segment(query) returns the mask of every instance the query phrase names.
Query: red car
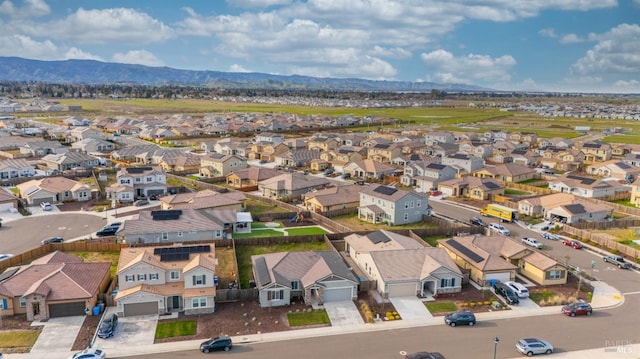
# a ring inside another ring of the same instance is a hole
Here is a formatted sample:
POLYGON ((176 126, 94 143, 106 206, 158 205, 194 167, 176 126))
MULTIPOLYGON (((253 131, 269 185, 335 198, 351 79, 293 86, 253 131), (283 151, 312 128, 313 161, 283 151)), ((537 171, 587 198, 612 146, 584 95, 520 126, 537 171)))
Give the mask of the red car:
POLYGON ((575 302, 570 304, 563 306, 561 310, 563 314, 573 317, 577 315, 583 315, 590 316, 593 310, 589 303, 581 302, 575 302))
POLYGON ((575 249, 579 249, 583 248, 583 246, 580 242, 573 240, 566 240, 566 239, 561 242, 565 245, 568 246, 569 246, 575 249))

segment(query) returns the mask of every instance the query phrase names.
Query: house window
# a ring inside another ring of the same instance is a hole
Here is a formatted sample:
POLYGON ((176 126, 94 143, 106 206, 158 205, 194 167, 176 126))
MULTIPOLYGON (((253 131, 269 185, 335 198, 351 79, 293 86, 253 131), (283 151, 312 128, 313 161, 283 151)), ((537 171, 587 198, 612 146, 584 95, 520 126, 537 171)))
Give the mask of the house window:
POLYGON ((404 219, 405 221, 408 220, 408 213, 405 213, 404 215, 404 219))
POLYGON ((195 308, 202 307, 206 307, 207 303, 206 297, 201 297, 199 298, 193 298, 192 301, 192 307, 195 308))
POLYGON ((125 278, 125 282, 130 282, 134 281, 134 275, 126 275, 125 278))
POLYGON ((414 208, 414 201, 411 201, 410 204, 410 208, 414 208))
POLYGON ((27 304, 26 299, 24 297, 20 297, 19 300, 19 305, 21 308, 25 308, 27 304))
POLYGON ((221 230, 216 230, 216 237, 221 237, 221 230))
POLYGON ((300 282, 298 281, 292 281, 291 284, 291 289, 294 290, 299 290, 300 288, 300 284, 299 286, 300 282))
POLYGON ((152 280, 158 280, 159 278, 159 274, 157 273, 152 273, 149 275, 149 279, 152 280))
POLYGON ((455 278, 442 278, 441 281, 440 286, 441 288, 450 287, 455 287, 455 278))
POLYGON ((563 270, 549 270, 546 275, 547 279, 559 279, 564 278, 564 275, 565 271, 563 270))
POLYGON ((421 206, 421 200, 417 200, 416 203, 416 207, 420 208, 421 206))
POLYGON ((153 177, 147 177, 146 179, 146 183, 147 181, 148 183, 153 181, 153 177))
POLYGON ((173 280, 179 280, 180 278, 180 272, 178 271, 171 271, 170 274, 170 279, 173 280))
POLYGON ((162 235, 162 240, 168 240, 168 232, 163 232, 162 235))
POLYGON ((280 290, 271 290, 267 292, 267 300, 275 301, 278 300, 282 300, 284 296, 284 290, 280 290))
POLYGON ((4 310, 7 309, 7 300, 5 299, 0 299, 0 310, 4 310))
POLYGON ((177 235, 178 237, 182 237, 183 236, 183 232, 178 232, 177 235))
POLYGON ((204 275, 194 275, 192 278, 192 284, 195 285, 205 285, 206 283, 206 276, 204 275))
POLYGON ((137 276, 137 280, 140 281, 146 281, 146 276, 147 278, 146 274, 138 274, 137 276))
POLYGON ((408 209, 409 208, 409 204, 407 201, 405 204, 405 209, 408 209))
POLYGON ((140 183, 141 182, 141 178, 136 178, 135 181, 136 183, 140 183))

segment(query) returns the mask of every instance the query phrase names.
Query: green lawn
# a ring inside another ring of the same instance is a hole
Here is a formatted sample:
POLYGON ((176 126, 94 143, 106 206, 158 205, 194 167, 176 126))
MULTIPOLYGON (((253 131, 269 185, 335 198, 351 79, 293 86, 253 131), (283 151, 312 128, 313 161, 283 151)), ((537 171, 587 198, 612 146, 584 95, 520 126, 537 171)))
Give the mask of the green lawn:
POLYGON ((197 324, 196 320, 184 320, 186 321, 166 322, 159 322, 156 328, 155 339, 169 338, 174 337, 194 335, 196 334, 197 324))
POLYGON ((445 236, 439 235, 437 236, 430 236, 422 237, 423 240, 431 246, 433 247, 437 247, 439 245, 438 244, 437 240, 442 239, 446 239, 451 237, 449 236, 445 236))
POLYGON ((303 228, 294 228, 288 229, 286 230, 289 236, 296 236, 313 235, 324 234, 328 233, 327 231, 322 228, 318 227, 307 227, 303 228))
POLYGON ((32 347, 35 343, 40 333, 40 330, 14 330, 10 331, 0 331, 0 348, 28 348, 32 347))
POLYGON ((285 252, 304 251, 327 250, 329 249, 323 240, 319 242, 299 243, 288 243, 266 246, 243 246, 241 245, 236 247, 236 254, 238 262, 239 279, 242 288, 249 288, 249 280, 253 278, 251 260, 251 256, 256 255, 260 255, 270 253, 285 252))
POLYGON ((254 216, 260 216, 265 214, 274 213, 284 213, 289 211, 283 208, 262 202, 256 200, 250 199, 246 199, 246 207, 247 211, 251 213, 254 216))
POLYGON ((259 229, 261 230, 257 230, 250 232, 252 233, 233 233, 233 238, 237 239, 240 238, 247 238, 270 237, 280 237, 284 236, 284 232, 278 231, 271 229, 259 229))
POLYGON ((432 314, 446 312, 453 312, 457 310, 457 307, 455 303, 450 301, 445 301, 441 302, 437 301, 438 302, 425 302, 424 304, 425 306, 432 314))
POLYGON ((548 300, 556 296, 556 293, 552 291, 544 290, 546 291, 531 293, 529 294, 529 298, 537 304, 544 300, 548 300))
POLYGON ((271 228, 281 228, 285 226, 279 221, 274 221, 274 223, 278 223, 280 225, 277 227, 267 227, 265 222, 256 222, 252 223, 251 227, 252 229, 271 228))
POLYGON ((505 192, 505 195, 527 195, 531 193, 529 192, 512 189, 507 188, 504 192, 505 192))
POLYGON ((306 312, 294 313, 290 313, 287 315, 289 324, 291 327, 312 325, 329 324, 331 323, 328 315, 325 310, 317 310, 319 311, 306 312))

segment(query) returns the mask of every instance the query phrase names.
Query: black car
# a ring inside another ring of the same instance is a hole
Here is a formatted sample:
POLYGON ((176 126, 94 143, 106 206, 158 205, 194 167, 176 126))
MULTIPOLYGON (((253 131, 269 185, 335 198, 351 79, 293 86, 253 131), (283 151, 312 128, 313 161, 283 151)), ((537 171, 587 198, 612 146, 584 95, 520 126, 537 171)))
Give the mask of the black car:
POLYGON ((41 241, 41 245, 43 245, 43 246, 50 243, 60 243, 64 242, 64 239, 61 237, 50 237, 52 238, 48 238, 41 241))
POLYGON ((100 338, 108 338, 113 336, 118 322, 118 317, 116 314, 112 314, 112 316, 103 319, 99 327, 97 335, 100 338))
POLYGON ((519 299, 517 293, 510 288, 510 287, 503 283, 499 283, 495 284, 494 289, 496 294, 501 296, 506 300, 507 304, 514 305, 519 304, 519 299))
POLYGON ((215 351, 220 350, 229 351, 233 346, 231 338, 226 336, 220 336, 213 338, 204 342, 200 346, 200 350, 204 353, 208 353, 211 351, 215 351))
POLYGON ((476 324, 476 318, 473 312, 465 311, 459 311, 457 312, 451 313, 445 316, 444 319, 445 323, 453 327, 457 325, 465 325, 472 326, 476 324))
POLYGON ((148 205, 149 203, 149 201, 145 199, 139 199, 134 202, 134 206, 141 206, 148 205))
POLYGON ((471 225, 482 227, 484 227, 486 226, 482 219, 477 217, 471 217, 469 221, 471 225))
POLYGON ((445 358, 441 353, 435 352, 418 352, 414 353, 406 354, 405 359, 445 359, 445 358))
POLYGON ((118 227, 106 227, 96 233, 96 236, 101 237, 114 236, 118 230, 120 228, 118 227))

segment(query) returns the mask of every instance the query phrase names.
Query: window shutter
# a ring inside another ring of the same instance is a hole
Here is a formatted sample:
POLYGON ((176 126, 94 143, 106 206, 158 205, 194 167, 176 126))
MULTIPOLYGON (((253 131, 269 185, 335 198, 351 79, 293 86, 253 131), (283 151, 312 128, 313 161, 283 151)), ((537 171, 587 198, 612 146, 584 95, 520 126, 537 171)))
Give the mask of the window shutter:
POLYGON ((196 275, 192 276, 192 285, 196 285, 196 276, 194 276, 196 275))
POLYGON ((455 287, 455 278, 452 278, 451 281, 451 286, 454 287, 455 287))
POLYGON ((4 299, 3 297, 2 302, 2 309, 5 310, 7 309, 7 299, 4 299))
POLYGON ((202 275, 202 284, 205 285, 206 285, 206 275, 202 275))
POLYGON ((445 286, 444 281, 444 279, 441 279, 440 288, 441 286, 441 288, 445 286))

